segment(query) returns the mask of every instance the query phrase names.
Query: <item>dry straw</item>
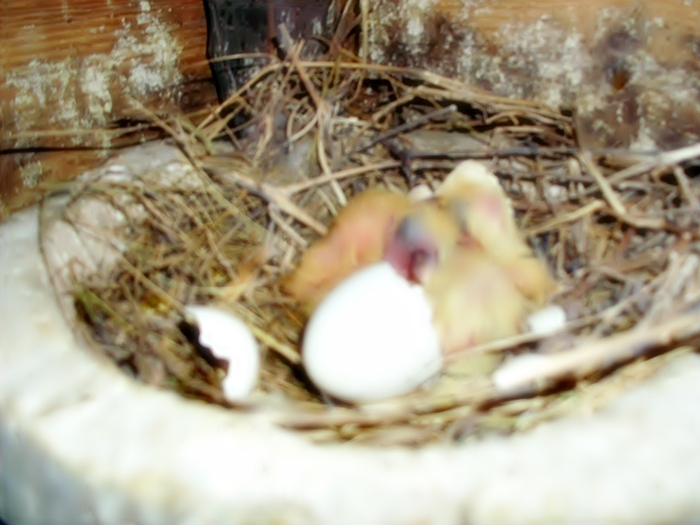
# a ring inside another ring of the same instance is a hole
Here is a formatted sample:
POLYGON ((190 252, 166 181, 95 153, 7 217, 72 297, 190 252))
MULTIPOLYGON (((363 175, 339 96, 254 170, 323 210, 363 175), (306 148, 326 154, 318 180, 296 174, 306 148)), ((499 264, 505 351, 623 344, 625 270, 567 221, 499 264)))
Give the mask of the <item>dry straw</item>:
POLYGON ((147 120, 167 133, 185 155, 198 177, 196 184, 144 186, 107 178, 76 185, 73 198, 98 197, 131 216, 122 236, 126 248, 109 274, 76 278, 73 301, 83 328, 88 330, 95 348, 142 382, 228 407, 219 388, 220 373, 195 351, 178 328, 184 303, 224 303, 251 326, 266 352, 261 387, 249 405, 230 409, 260 411, 285 428, 298 430, 317 442, 349 441, 374 445, 417 445, 431 442, 473 439, 491 432, 510 433, 571 412, 592 410, 646 377, 678 352, 689 352, 700 328, 694 309, 700 294, 700 260, 697 255, 698 196, 686 161, 700 155, 700 144, 668 153, 642 155, 628 151, 582 151, 577 144, 574 118, 536 103, 499 97, 432 72, 369 65, 331 41, 328 55, 316 61, 299 60, 303 43, 291 47, 283 60, 269 56, 257 74, 221 105, 196 123, 182 115, 157 116, 140 107, 147 120), (300 370, 298 348, 304 320, 297 307, 280 289, 280 279, 289 272, 307 246, 325 232, 334 215, 355 194, 376 185, 403 192, 419 182, 435 186, 459 160, 468 157, 490 161, 512 201, 521 227, 537 252, 548 260, 559 285, 554 301, 565 306, 571 321, 562 331, 545 339, 530 334, 495 342, 452 359, 440 380, 404 398, 361 408, 334 404, 314 390, 300 370), (514 354, 537 352, 543 358, 505 391, 496 389, 490 377, 494 369, 514 354))

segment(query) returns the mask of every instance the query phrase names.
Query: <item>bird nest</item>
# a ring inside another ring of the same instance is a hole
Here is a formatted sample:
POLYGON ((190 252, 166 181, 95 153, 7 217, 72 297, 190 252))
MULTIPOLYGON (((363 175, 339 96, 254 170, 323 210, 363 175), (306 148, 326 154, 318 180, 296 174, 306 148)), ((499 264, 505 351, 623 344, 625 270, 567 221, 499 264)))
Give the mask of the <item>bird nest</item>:
POLYGON ((265 414, 282 427, 297 430, 316 442, 347 441, 372 445, 409 445, 477 439, 486 434, 517 432, 568 413, 593 410, 646 377, 679 352, 689 351, 700 327, 693 309, 700 297, 700 267, 697 238, 700 205, 692 178, 697 168, 689 161, 700 154, 698 145, 666 153, 623 150, 585 151, 577 143, 575 117, 536 103, 499 97, 459 82, 424 71, 369 65, 343 50, 317 61, 301 61, 297 46, 283 59, 271 58, 250 81, 203 119, 154 115, 141 108, 150 122, 166 131, 183 154, 190 176, 175 180, 163 168, 142 183, 107 172, 75 183, 63 216, 83 236, 106 236, 70 211, 85 198, 102 200, 126 218, 111 241, 116 254, 107 272, 75 272, 72 300, 79 330, 86 334, 93 347, 138 381, 230 409, 265 414), (356 193, 378 186, 405 193, 418 183, 435 187, 462 159, 480 159, 489 164, 513 203, 518 225, 535 252, 548 262, 558 286, 552 301, 566 309, 568 323, 552 335, 525 334, 476 347, 448 359, 440 379, 406 396, 368 405, 351 406, 329 400, 314 388, 303 372, 299 351, 305 316, 280 285, 309 245, 325 234, 334 216, 356 193), (232 405, 222 396, 220 368, 192 344, 181 328, 184 304, 224 304, 250 327, 264 350, 260 385, 248 402, 232 405))

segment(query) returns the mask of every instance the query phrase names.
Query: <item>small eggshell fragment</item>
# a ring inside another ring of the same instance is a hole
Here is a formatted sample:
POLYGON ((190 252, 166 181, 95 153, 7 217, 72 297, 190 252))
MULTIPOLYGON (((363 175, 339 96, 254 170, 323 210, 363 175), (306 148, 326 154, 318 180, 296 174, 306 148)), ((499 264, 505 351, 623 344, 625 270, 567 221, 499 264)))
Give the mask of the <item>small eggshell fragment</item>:
POLYGON ((539 335, 547 335, 555 332, 561 328, 566 324, 566 313, 563 308, 557 305, 550 305, 539 310, 527 317, 526 322, 528 328, 530 332, 539 335))
POLYGON ((434 197, 434 192, 428 185, 424 184, 419 184, 413 188, 408 192, 407 196, 410 202, 414 204, 427 200, 434 197))
POLYGON ((184 313, 193 318, 199 329, 199 343, 210 350, 215 357, 228 361, 228 371, 222 382, 222 386, 225 398, 229 401, 234 402, 241 401, 247 398, 257 385, 260 367, 260 357, 258 344, 249 328, 236 316, 222 309, 210 306, 187 306, 184 313))
POLYGON ((399 275, 389 263, 381 262, 362 269, 352 275, 331 291, 315 310, 306 328, 302 351, 303 363, 309 377, 320 389, 337 398, 352 402, 369 402, 409 393, 436 374, 441 369, 442 359, 439 339, 432 322, 432 309, 420 285, 411 283, 399 275))

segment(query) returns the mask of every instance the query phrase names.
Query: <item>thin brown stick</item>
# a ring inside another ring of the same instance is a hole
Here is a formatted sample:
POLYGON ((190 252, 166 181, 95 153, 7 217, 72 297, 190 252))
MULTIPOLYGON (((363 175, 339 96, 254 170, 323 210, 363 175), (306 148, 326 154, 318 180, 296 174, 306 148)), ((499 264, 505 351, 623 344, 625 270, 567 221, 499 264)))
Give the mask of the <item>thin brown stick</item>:
POLYGON ((584 165, 589 173, 594 179, 600 188, 603 196, 616 214, 622 216, 627 215, 627 211, 624 205, 596 165, 593 162, 590 152, 584 152, 576 156, 580 163, 584 165))
POLYGON ((691 186, 688 178, 684 171, 680 166, 676 166, 673 171, 682 193, 691 208, 695 210, 700 209, 700 201, 691 186))
POLYGON ((369 36, 370 32, 369 27, 369 0, 360 0, 361 11, 362 43, 362 47, 361 58, 363 63, 369 63, 369 36))
POLYGON ((609 178, 611 183, 618 183, 629 178, 646 173, 656 168, 663 167, 679 163, 700 157, 700 143, 659 154, 654 158, 631 166, 616 173, 609 178))
POLYGON ((582 154, 577 155, 578 160, 585 166, 588 172, 594 179, 600 188, 603 196, 611 207, 614 215, 621 221, 636 227, 644 229, 660 229, 666 227, 666 221, 662 218, 651 217, 634 214, 630 214, 622 202, 600 170, 594 163, 590 152, 585 152, 582 154))
POLYGON ((425 123, 451 114, 455 112, 457 108, 456 105, 450 105, 448 106, 423 115, 408 122, 393 128, 386 132, 375 137, 367 144, 362 146, 351 153, 351 154, 363 152, 371 148, 375 145, 385 140, 420 126, 425 123))
POLYGON ((225 170, 211 166, 206 167, 216 173, 219 177, 241 186, 252 192, 291 216, 298 221, 322 235, 327 232, 327 228, 322 224, 292 202, 288 196, 290 194, 288 190, 264 182, 260 182, 230 170, 225 170))
POLYGON ((257 339, 264 345, 273 350, 293 364, 298 364, 301 362, 301 358, 298 352, 290 346, 283 343, 262 329, 253 325, 249 325, 249 327, 257 339))
POLYGON ((700 335, 700 314, 692 312, 676 317, 653 327, 635 329, 605 338, 584 342, 576 349, 549 355, 528 356, 513 359, 494 374, 494 379, 498 388, 505 393, 520 392, 524 389, 547 387, 553 381, 566 377, 584 377, 622 362, 640 356, 654 348, 673 345, 700 335))
POLYGON ((550 220, 542 224, 526 229, 524 233, 528 236, 536 235, 548 231, 555 229, 565 224, 577 221, 598 211, 605 208, 605 203, 600 200, 594 200, 586 205, 566 214, 561 215, 550 220))
POLYGON ((335 180, 340 180, 353 177, 359 175, 373 171, 379 171, 396 168, 400 166, 400 161, 389 160, 374 164, 363 166, 349 168, 327 175, 317 177, 304 181, 287 185, 284 189, 291 195, 308 189, 328 183, 335 180))

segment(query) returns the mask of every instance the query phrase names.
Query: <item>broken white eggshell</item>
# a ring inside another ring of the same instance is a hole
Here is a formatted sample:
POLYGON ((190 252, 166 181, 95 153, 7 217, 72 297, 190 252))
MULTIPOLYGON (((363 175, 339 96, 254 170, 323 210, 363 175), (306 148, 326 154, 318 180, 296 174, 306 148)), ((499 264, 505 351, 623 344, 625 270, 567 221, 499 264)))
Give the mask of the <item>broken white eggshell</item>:
POLYGON ((529 332, 540 335, 548 335, 557 331, 566 325, 567 319, 566 312, 561 306, 555 305, 549 305, 531 314, 526 318, 526 322, 529 332))
POLYGON ((219 359, 228 361, 228 370, 222 382, 222 387, 225 398, 229 401, 236 402, 245 400, 257 386, 260 368, 260 356, 258 344, 252 333, 245 323, 234 315, 217 307, 207 306, 186 306, 185 313, 195 321, 199 329, 199 344, 211 351, 213 355, 219 359))
POLYGON ((409 201, 413 204, 427 200, 434 197, 434 193, 432 189, 426 184, 419 184, 410 190, 407 195, 409 201))
POLYGON ((349 277, 328 294, 314 312, 306 327, 302 349, 303 364, 309 377, 319 389, 342 400, 358 403, 376 401, 408 393, 439 372, 443 363, 439 339, 432 322, 433 312, 421 286, 411 283, 398 274, 388 262, 381 262, 362 269, 349 277))

